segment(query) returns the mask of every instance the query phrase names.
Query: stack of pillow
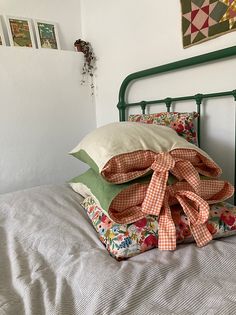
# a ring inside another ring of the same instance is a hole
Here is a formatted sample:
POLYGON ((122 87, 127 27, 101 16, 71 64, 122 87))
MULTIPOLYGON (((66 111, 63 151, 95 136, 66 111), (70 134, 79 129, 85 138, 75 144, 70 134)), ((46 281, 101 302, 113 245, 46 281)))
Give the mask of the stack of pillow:
POLYGON ((157 246, 160 250, 172 250, 176 248, 176 243, 195 240, 199 247, 208 244, 212 238, 232 234, 235 230, 236 208, 223 202, 233 194, 233 188, 230 183, 217 179, 221 173, 219 166, 203 151, 196 146, 197 140, 193 123, 196 113, 161 113, 149 115, 132 115, 129 122, 114 123, 98 128, 86 136, 70 153, 75 157, 88 164, 90 168, 87 172, 71 180, 70 184, 73 189, 85 197, 82 205, 87 211, 88 215, 100 238, 112 256, 119 260, 127 258, 157 246))

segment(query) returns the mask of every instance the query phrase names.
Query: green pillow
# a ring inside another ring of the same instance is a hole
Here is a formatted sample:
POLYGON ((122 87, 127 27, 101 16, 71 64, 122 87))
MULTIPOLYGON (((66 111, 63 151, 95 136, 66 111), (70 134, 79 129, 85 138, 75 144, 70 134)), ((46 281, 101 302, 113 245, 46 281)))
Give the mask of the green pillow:
POLYGON ((150 183, 151 176, 142 177, 127 183, 116 185, 118 184, 113 184, 106 181, 101 175, 96 173, 91 167, 89 170, 82 174, 70 180, 69 183, 73 190, 80 194, 85 198, 89 196, 92 196, 96 202, 98 204, 104 209, 105 213, 109 216, 108 211, 109 213, 109 208, 112 202, 117 195, 121 192, 129 187, 134 184, 140 183, 150 183))

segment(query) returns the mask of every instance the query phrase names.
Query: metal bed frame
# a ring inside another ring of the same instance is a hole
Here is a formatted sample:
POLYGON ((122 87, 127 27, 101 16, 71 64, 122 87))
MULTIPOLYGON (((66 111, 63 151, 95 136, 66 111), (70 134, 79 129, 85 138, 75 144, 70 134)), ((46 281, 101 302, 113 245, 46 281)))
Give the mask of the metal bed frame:
MULTIPOLYGON (((174 62, 141 71, 133 73, 127 76, 122 83, 119 92, 119 101, 117 107, 119 110, 119 117, 120 121, 126 121, 126 116, 127 108, 136 106, 140 106, 143 114, 145 114, 146 109, 147 105, 158 104, 165 104, 166 106, 167 112, 170 112, 171 106, 172 104, 180 101, 193 100, 196 102, 196 110, 199 115, 197 119, 197 127, 198 143, 200 147, 201 141, 200 135, 201 113, 201 106, 204 99, 216 98, 217 97, 230 96, 234 97, 235 102, 236 100, 236 90, 227 91, 215 93, 203 94, 198 94, 185 96, 175 97, 168 97, 164 99, 160 99, 148 101, 143 100, 143 101, 133 103, 129 103, 126 101, 128 92, 127 91, 128 86, 135 81, 142 78, 149 77, 163 73, 172 71, 197 65, 232 57, 236 55, 236 45, 228 48, 204 54, 174 62)), ((234 152, 234 187, 236 187, 236 168, 235 149, 234 152)), ((234 195, 234 203, 236 206, 236 192, 234 195)), ((235 131, 235 147, 236 149, 236 129, 235 131)))

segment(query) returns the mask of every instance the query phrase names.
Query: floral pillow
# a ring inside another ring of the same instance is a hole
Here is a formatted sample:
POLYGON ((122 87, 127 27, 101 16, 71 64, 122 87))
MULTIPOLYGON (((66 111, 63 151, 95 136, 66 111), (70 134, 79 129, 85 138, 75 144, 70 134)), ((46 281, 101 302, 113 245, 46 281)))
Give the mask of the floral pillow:
MULTIPOLYGON (((98 234, 100 240, 104 245, 112 257, 121 260, 129 258, 153 248, 158 247, 158 226, 157 217, 149 215, 146 217, 130 224, 117 224, 107 217, 101 209, 96 203, 92 197, 87 197, 81 204, 85 209, 94 227, 98 234)), ((226 202, 222 202, 210 206, 210 215, 207 223, 207 227, 214 239, 217 238, 224 237, 236 234, 236 207, 226 202)), ((194 241, 187 221, 187 217, 180 206, 174 206, 172 209, 172 215, 176 228, 176 235, 177 243, 188 243, 194 241)))
POLYGON ((199 114, 195 112, 188 113, 188 112, 181 113, 177 112, 160 112, 162 113, 146 114, 142 114, 130 115, 128 119, 129 121, 146 123, 149 124, 156 124, 160 125, 167 126, 175 130, 180 136, 184 137, 187 141, 197 145, 197 135, 196 130, 194 125, 194 121, 198 116, 199 118, 199 114))

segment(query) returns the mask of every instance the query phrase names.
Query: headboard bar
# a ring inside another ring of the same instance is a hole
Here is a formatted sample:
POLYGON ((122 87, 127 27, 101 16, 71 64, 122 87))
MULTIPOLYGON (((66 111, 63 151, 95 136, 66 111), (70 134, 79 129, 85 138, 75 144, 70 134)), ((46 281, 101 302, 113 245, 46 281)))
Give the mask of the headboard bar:
MULTIPOLYGON (((156 67, 133 73, 127 76, 122 83, 120 88, 119 95, 119 101, 117 106, 119 110, 120 121, 125 121, 125 116, 127 104, 126 105, 125 99, 127 88, 130 83, 138 79, 158 74, 175 70, 209 62, 222 59, 236 55, 236 46, 231 47, 220 50, 185 59, 156 67)), ((225 95, 219 95, 221 93, 217 93, 219 97, 225 95)))
MULTIPOLYGON (((219 92, 215 93, 201 94, 197 94, 188 96, 176 97, 170 97, 163 99, 156 100, 144 101, 131 103, 127 103, 126 102, 125 107, 128 107, 141 106, 142 109, 143 104, 147 105, 160 104, 166 104, 166 106, 168 106, 167 103, 170 102, 170 103, 182 101, 191 100, 196 100, 196 104, 198 99, 200 95, 201 96, 201 100, 209 98, 220 97, 228 96, 232 96, 236 97, 236 90, 232 90, 234 91, 219 92)), ((125 119, 120 119, 120 121, 125 121, 125 119)))

